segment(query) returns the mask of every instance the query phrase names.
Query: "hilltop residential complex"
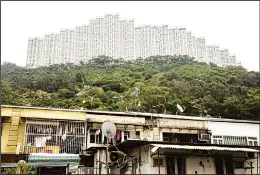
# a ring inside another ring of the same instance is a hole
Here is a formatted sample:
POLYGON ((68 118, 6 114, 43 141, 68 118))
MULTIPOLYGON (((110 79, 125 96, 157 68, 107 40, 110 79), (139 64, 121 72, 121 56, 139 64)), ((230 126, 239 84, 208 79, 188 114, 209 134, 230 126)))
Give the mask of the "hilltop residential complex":
POLYGON ((88 25, 78 26, 74 29, 63 29, 57 34, 47 34, 42 38, 37 37, 33 38, 29 38, 28 45, 26 67, 33 68, 43 66, 47 66, 55 64, 61 64, 70 63, 79 64, 81 61, 86 62, 90 59, 102 55, 109 56, 115 59, 122 58, 125 60, 132 60, 138 58, 144 58, 157 55, 188 55, 195 58, 199 62, 213 63, 219 66, 237 66, 236 57, 234 54, 230 55, 228 49, 222 49, 216 45, 207 45, 204 37, 195 37, 191 32, 186 30, 186 28, 169 28, 168 25, 155 26, 147 25, 135 27, 134 20, 120 20, 119 15, 117 14, 107 14, 107 15, 90 20, 88 25))

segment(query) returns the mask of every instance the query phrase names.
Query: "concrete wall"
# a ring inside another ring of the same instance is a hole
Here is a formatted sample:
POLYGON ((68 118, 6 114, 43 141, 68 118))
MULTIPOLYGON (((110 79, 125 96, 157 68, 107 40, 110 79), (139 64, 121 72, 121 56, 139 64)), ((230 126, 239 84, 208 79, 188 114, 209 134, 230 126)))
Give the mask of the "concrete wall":
POLYGON ((8 151, 7 143, 8 143, 9 132, 9 128, 10 124, 8 123, 3 123, 2 125, 2 129, 1 144, 1 152, 3 153, 7 153, 8 151))
MULTIPOLYGON (((51 119, 55 119, 74 120, 81 120, 85 121, 87 117, 87 116, 85 112, 69 111, 50 110, 40 109, 30 109, 18 108, 21 110, 20 115, 20 117, 31 118, 40 118, 51 119)), ((1 116, 12 116, 12 112, 14 108, 15 109, 17 110, 17 108, 7 107, 1 107, 1 116)))
MULTIPOLYGON (((106 150, 98 150, 100 151, 96 151, 98 152, 94 154, 94 167, 98 167, 99 165, 100 164, 96 161, 101 161, 105 163, 106 161, 106 150)), ((101 173, 101 174, 105 174, 107 173, 107 169, 106 169, 104 164, 102 164, 101 173)), ((99 171, 98 168, 97 170, 96 168, 94 173, 96 174, 97 173, 98 175, 99 171)), ((108 160, 109 161, 110 161, 109 157, 108 160)))
MULTIPOLYGON (((2 128, 1 145, 1 152, 4 153, 11 153, 15 154, 16 152, 17 146, 8 146, 9 131, 10 127, 11 118, 8 118, 8 119, 3 122, 5 123, 2 123, 3 128, 2 128)), ((23 151, 24 142, 25 134, 25 124, 26 120, 25 118, 21 118, 19 123, 18 138, 17 143, 21 143, 19 152, 22 153, 23 151)))
POLYGON ((150 169, 155 167, 151 167, 152 161, 150 157, 150 148, 147 144, 147 146, 143 146, 139 148, 132 149, 129 153, 130 154, 127 154, 131 156, 135 154, 135 156, 138 160, 139 156, 141 156, 141 165, 140 167, 138 163, 138 166, 136 170, 136 174, 149 174, 153 171, 150 169))
MULTIPOLYGON (((199 174, 214 174, 216 173, 214 161, 213 157, 191 156, 187 156, 186 159, 186 173, 189 174, 195 174, 195 170, 199 174), (201 160, 204 165, 205 170, 200 166, 198 165, 201 160)), ((159 172, 159 168, 157 167, 153 167, 153 158, 157 158, 158 157, 156 154, 151 157, 150 156, 150 147, 148 146, 144 146, 140 148, 141 154, 141 158, 142 164, 141 162, 140 173, 139 171, 139 167, 137 168, 136 173, 137 174, 158 174, 159 172)), ((167 174, 167 169, 166 158, 164 155, 160 155, 159 157, 164 159, 164 166, 160 166, 160 174, 167 174)), ((139 148, 137 148, 132 150, 131 151, 129 155, 131 155, 139 152, 139 148)), ((177 161, 176 161, 175 162, 175 173, 178 174, 177 167, 177 161)), ((161 149, 159 153, 165 153, 165 151, 169 152, 169 149, 165 150, 161 149)), ((180 151, 175 150, 178 152, 180 151)), ((176 159, 176 157, 175 156, 175 161, 176 159)))
POLYGON ((206 126, 206 121, 202 120, 188 120, 172 119, 158 119, 158 123, 160 127, 168 127, 173 128, 190 129, 208 129, 206 128, 207 124, 206 126))
POLYGON ((186 160, 186 174, 195 174, 195 172, 196 170, 198 174, 216 174, 215 166, 214 161, 215 160, 211 157, 187 157, 186 160), (204 168, 201 166, 199 166, 199 162, 201 161, 203 163, 204 167, 204 168))
POLYGON ((87 118, 89 122, 99 122, 101 123, 108 120, 115 123, 120 124, 145 124, 145 118, 143 117, 129 117, 125 116, 105 115, 103 115, 87 114, 87 118))
POLYGON ((216 135, 233 136, 244 136, 257 137, 258 141, 258 146, 259 144, 259 124, 247 123, 239 123, 223 122, 219 122, 209 121, 208 124, 209 130, 213 131, 212 132, 212 135, 216 135))
MULTIPOLYGON (((256 158, 252 159, 249 159, 245 161, 244 162, 244 167, 250 167, 250 165, 248 164, 251 160, 253 162, 252 167, 253 167, 252 172, 252 174, 260 174, 259 170, 260 162, 260 157, 259 153, 255 153, 254 152, 255 156, 254 157, 256 158), (257 158, 257 154, 258 154, 258 161, 257 158), (257 172, 257 168, 258 166, 258 170, 257 172)), ((241 168, 237 169, 234 168, 234 174, 251 174, 251 169, 248 168, 248 169, 241 168)), ((236 159, 236 157, 243 157, 244 155, 245 154, 241 153, 238 152, 234 154, 233 159, 236 159)))

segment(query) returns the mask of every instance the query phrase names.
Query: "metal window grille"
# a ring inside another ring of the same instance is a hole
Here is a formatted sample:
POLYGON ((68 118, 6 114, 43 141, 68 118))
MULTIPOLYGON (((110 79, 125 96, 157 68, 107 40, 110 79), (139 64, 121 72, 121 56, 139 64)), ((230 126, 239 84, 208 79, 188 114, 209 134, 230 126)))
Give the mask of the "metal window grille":
POLYGON ((85 126, 86 126, 84 121, 76 121, 54 120, 50 120, 46 121, 46 120, 27 119, 26 122, 25 143, 24 144, 24 152, 29 154, 30 153, 62 153, 81 154, 84 148, 86 143, 86 130, 85 126))
POLYGON ((234 136, 223 136, 223 140, 225 145, 242 145, 246 146, 247 144, 247 139, 246 137, 234 136))

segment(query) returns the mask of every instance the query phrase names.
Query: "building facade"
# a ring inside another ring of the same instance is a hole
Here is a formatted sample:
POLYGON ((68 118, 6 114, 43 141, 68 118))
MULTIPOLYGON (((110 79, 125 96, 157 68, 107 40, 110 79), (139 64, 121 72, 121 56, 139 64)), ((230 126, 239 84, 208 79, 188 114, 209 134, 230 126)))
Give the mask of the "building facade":
POLYGON ((49 163, 57 165, 57 160, 51 160, 55 157, 62 157, 63 154, 69 160, 62 160, 68 163, 76 165, 79 168, 73 169, 73 173, 88 174, 106 174, 107 170, 113 174, 259 174, 260 161, 259 156, 259 122, 253 121, 183 116, 145 113, 129 112, 117 112, 61 109, 40 108, 34 107, 10 106, 1 105, 2 130, 1 147, 2 160, 1 165, 8 163, 15 163, 22 159, 24 159, 30 163, 38 165, 36 161, 42 161, 41 166, 45 166, 50 167, 49 163), (102 122, 109 121, 115 124, 116 128, 116 133, 115 137, 107 139, 101 130, 102 122), (41 160, 44 155, 50 158, 48 165, 41 160), (75 163, 75 156, 80 157, 80 162, 75 163), (15 159, 10 159, 14 156, 18 157, 15 159))
POLYGON ((89 25, 78 26, 74 29, 63 29, 57 34, 47 34, 42 38, 29 38, 28 42, 26 67, 31 68, 36 68, 42 66, 47 66, 55 64, 64 64, 69 63, 78 64, 81 62, 86 62, 91 59, 103 55, 117 59, 121 58, 125 60, 133 60, 139 58, 145 58, 158 55, 187 55, 200 62, 213 63, 219 66, 237 66, 235 54, 229 55, 228 49, 221 49, 217 46, 207 46, 204 37, 197 37, 183 27, 179 28, 169 28, 169 25, 153 26, 147 25, 135 27, 134 20, 121 20, 118 14, 107 14, 103 17, 98 17, 89 21, 89 25))

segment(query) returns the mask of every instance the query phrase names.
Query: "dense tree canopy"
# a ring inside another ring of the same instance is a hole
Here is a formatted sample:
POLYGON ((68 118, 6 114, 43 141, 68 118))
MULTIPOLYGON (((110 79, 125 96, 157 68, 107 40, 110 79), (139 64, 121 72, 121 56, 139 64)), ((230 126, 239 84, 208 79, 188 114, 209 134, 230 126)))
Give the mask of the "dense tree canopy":
POLYGON ((241 67, 232 67, 220 68, 213 64, 198 63, 188 56, 155 56, 144 59, 137 59, 133 62, 120 59, 114 59, 104 56, 100 56, 91 60, 87 64, 82 63, 77 66, 72 64, 60 65, 55 65, 33 69, 23 68, 10 63, 6 63, 1 66, 2 98, 2 104, 32 106, 64 108, 78 109, 80 108, 100 110, 154 112, 159 113, 176 114, 178 111, 176 105, 179 104, 185 109, 182 115, 200 116, 203 115, 219 116, 227 118, 248 119, 253 119, 255 120, 260 118, 260 105, 259 101, 260 85, 260 72, 249 72, 241 67))

